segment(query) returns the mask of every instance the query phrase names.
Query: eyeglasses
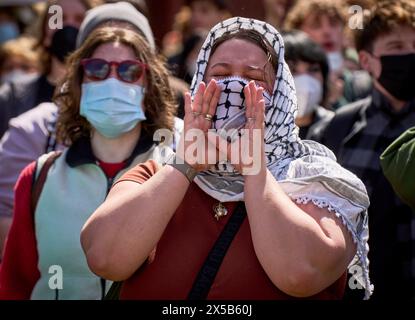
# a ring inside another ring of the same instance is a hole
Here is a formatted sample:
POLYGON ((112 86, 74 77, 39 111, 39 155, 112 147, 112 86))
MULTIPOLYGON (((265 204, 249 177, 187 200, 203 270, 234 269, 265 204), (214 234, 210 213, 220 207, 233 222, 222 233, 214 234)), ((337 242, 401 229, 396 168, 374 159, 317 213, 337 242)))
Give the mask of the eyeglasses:
POLYGON ((107 61, 103 59, 92 58, 90 59, 85 59, 81 60, 81 64, 83 67, 84 72, 87 77, 92 80, 99 80, 97 81, 105 80, 110 74, 112 65, 116 65, 116 73, 119 80, 126 82, 131 83, 135 82, 141 78, 144 72, 147 67, 147 65, 137 60, 127 60, 120 62, 111 61, 107 61))

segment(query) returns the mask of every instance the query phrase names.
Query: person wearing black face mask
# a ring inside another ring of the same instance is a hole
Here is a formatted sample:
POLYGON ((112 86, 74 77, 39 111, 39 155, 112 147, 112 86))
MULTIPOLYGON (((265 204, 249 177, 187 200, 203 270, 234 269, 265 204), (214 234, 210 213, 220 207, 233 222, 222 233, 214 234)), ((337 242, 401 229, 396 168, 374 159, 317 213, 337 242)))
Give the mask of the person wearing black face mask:
POLYGON ((97 3, 92 0, 50 0, 43 14, 39 19, 41 20, 36 48, 41 50, 41 65, 43 70, 39 77, 32 78, 5 84, 0 87, 0 139, 7 129, 9 120, 29 110, 43 102, 50 102, 56 85, 63 77, 65 73, 64 62, 64 57, 75 48, 75 44, 77 32, 86 11, 91 8, 97 3), (53 5, 59 5, 64 13, 62 23, 63 29, 54 29, 49 26, 50 18, 49 7, 53 5))
POLYGON ((79 29, 70 25, 62 27, 64 28, 58 30, 54 33, 50 47, 48 49, 51 55, 59 60, 59 62, 64 63, 66 56, 76 49, 76 40, 79 29))
POLYGON ((399 0, 397 1, 379 1, 369 14, 364 17, 362 29, 356 30, 355 37, 356 47, 359 52, 360 65, 371 74, 373 81, 373 90, 370 96, 338 110, 332 121, 321 131, 311 135, 315 139, 325 144, 335 152, 340 163, 360 177, 365 184, 371 199, 369 210, 369 254, 371 278, 374 284, 374 299, 394 298, 415 299, 415 235, 414 231, 415 219, 410 208, 401 202, 382 172, 379 158, 383 151, 404 131, 415 125, 415 2, 411 0, 399 0))
MULTIPOLYGON (((399 105, 399 101, 405 102, 415 99, 415 93, 414 87, 415 79, 415 51, 407 54, 389 54, 379 57, 381 64, 381 72, 379 78, 377 79, 379 83, 390 95, 398 100, 397 102, 399 105)), ((410 34, 412 30, 406 30, 406 33, 410 34)))

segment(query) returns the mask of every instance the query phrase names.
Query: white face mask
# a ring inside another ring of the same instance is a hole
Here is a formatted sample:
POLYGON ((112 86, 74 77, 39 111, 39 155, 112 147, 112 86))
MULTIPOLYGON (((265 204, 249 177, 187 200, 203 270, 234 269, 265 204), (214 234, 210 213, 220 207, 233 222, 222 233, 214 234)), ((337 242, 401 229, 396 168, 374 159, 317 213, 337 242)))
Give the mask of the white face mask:
POLYGON ((337 51, 333 52, 331 52, 327 53, 327 55, 329 66, 331 72, 336 72, 341 71, 341 70, 343 67, 343 56, 341 52, 337 51))
POLYGON ((10 82, 18 82, 28 79, 36 77, 39 74, 35 73, 27 73, 20 69, 16 69, 14 70, 9 72, 3 75, 0 80, 1 83, 10 82))
POLYGON ((321 101, 323 94, 322 85, 318 80, 311 76, 307 74, 302 74, 304 75, 294 76, 294 81, 296 90, 298 109, 297 117, 303 117, 312 113, 321 101))

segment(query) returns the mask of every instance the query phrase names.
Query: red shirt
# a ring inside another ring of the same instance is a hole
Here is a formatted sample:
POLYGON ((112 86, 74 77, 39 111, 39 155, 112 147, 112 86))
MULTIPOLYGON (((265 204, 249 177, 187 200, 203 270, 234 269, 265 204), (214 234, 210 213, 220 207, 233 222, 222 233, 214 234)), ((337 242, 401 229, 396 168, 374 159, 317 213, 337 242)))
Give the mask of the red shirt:
MULTIPOLYGON (((15 300, 30 299, 33 288, 40 277, 40 274, 37 266, 38 262, 37 244, 34 227, 34 218, 31 209, 31 194, 33 179, 35 172, 35 161, 24 169, 20 175, 15 188, 14 209, 13 220, 5 245, 4 255, 0 269, 0 299, 11 299, 15 300)), ((125 167, 125 162, 119 163, 106 163, 99 161, 97 162, 106 174, 108 178, 113 178, 117 172, 125 167)))
MULTIPOLYGON (((124 282, 120 295, 121 299, 156 299, 177 300, 186 299, 195 279, 209 252, 236 206, 236 202, 224 204, 229 214, 218 221, 214 218, 213 206, 219 202, 200 189, 196 184, 192 183, 189 188, 184 198, 168 224, 156 248, 154 256, 138 269, 134 275, 124 282)), ((251 237, 249 222, 246 218, 231 244, 221 265, 207 298, 212 299, 250 300, 261 299, 294 299, 278 289, 267 276, 256 256, 251 237)), ((158 171, 155 161, 148 161, 128 171, 119 181, 126 180, 143 183, 158 171)), ((309 299, 341 299, 345 289, 346 273, 332 285, 309 299)))

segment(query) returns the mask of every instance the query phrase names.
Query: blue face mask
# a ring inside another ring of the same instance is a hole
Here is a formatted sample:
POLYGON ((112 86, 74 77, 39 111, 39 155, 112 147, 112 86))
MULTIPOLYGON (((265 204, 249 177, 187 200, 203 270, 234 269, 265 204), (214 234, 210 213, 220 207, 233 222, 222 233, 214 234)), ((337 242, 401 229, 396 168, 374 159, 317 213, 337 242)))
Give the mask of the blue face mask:
POLYGON ((4 23, 0 23, 0 44, 1 44, 9 40, 11 40, 17 38, 19 35, 19 29, 17 25, 15 23, 11 22, 2 22, 4 23))
POLYGON ((114 78, 109 78, 105 80, 87 83, 82 84, 82 94, 80 104, 80 114, 86 118, 99 133, 108 138, 116 138, 125 133, 130 131, 140 122, 146 119, 142 108, 142 104, 144 96, 144 89, 142 86, 125 83, 114 78))

